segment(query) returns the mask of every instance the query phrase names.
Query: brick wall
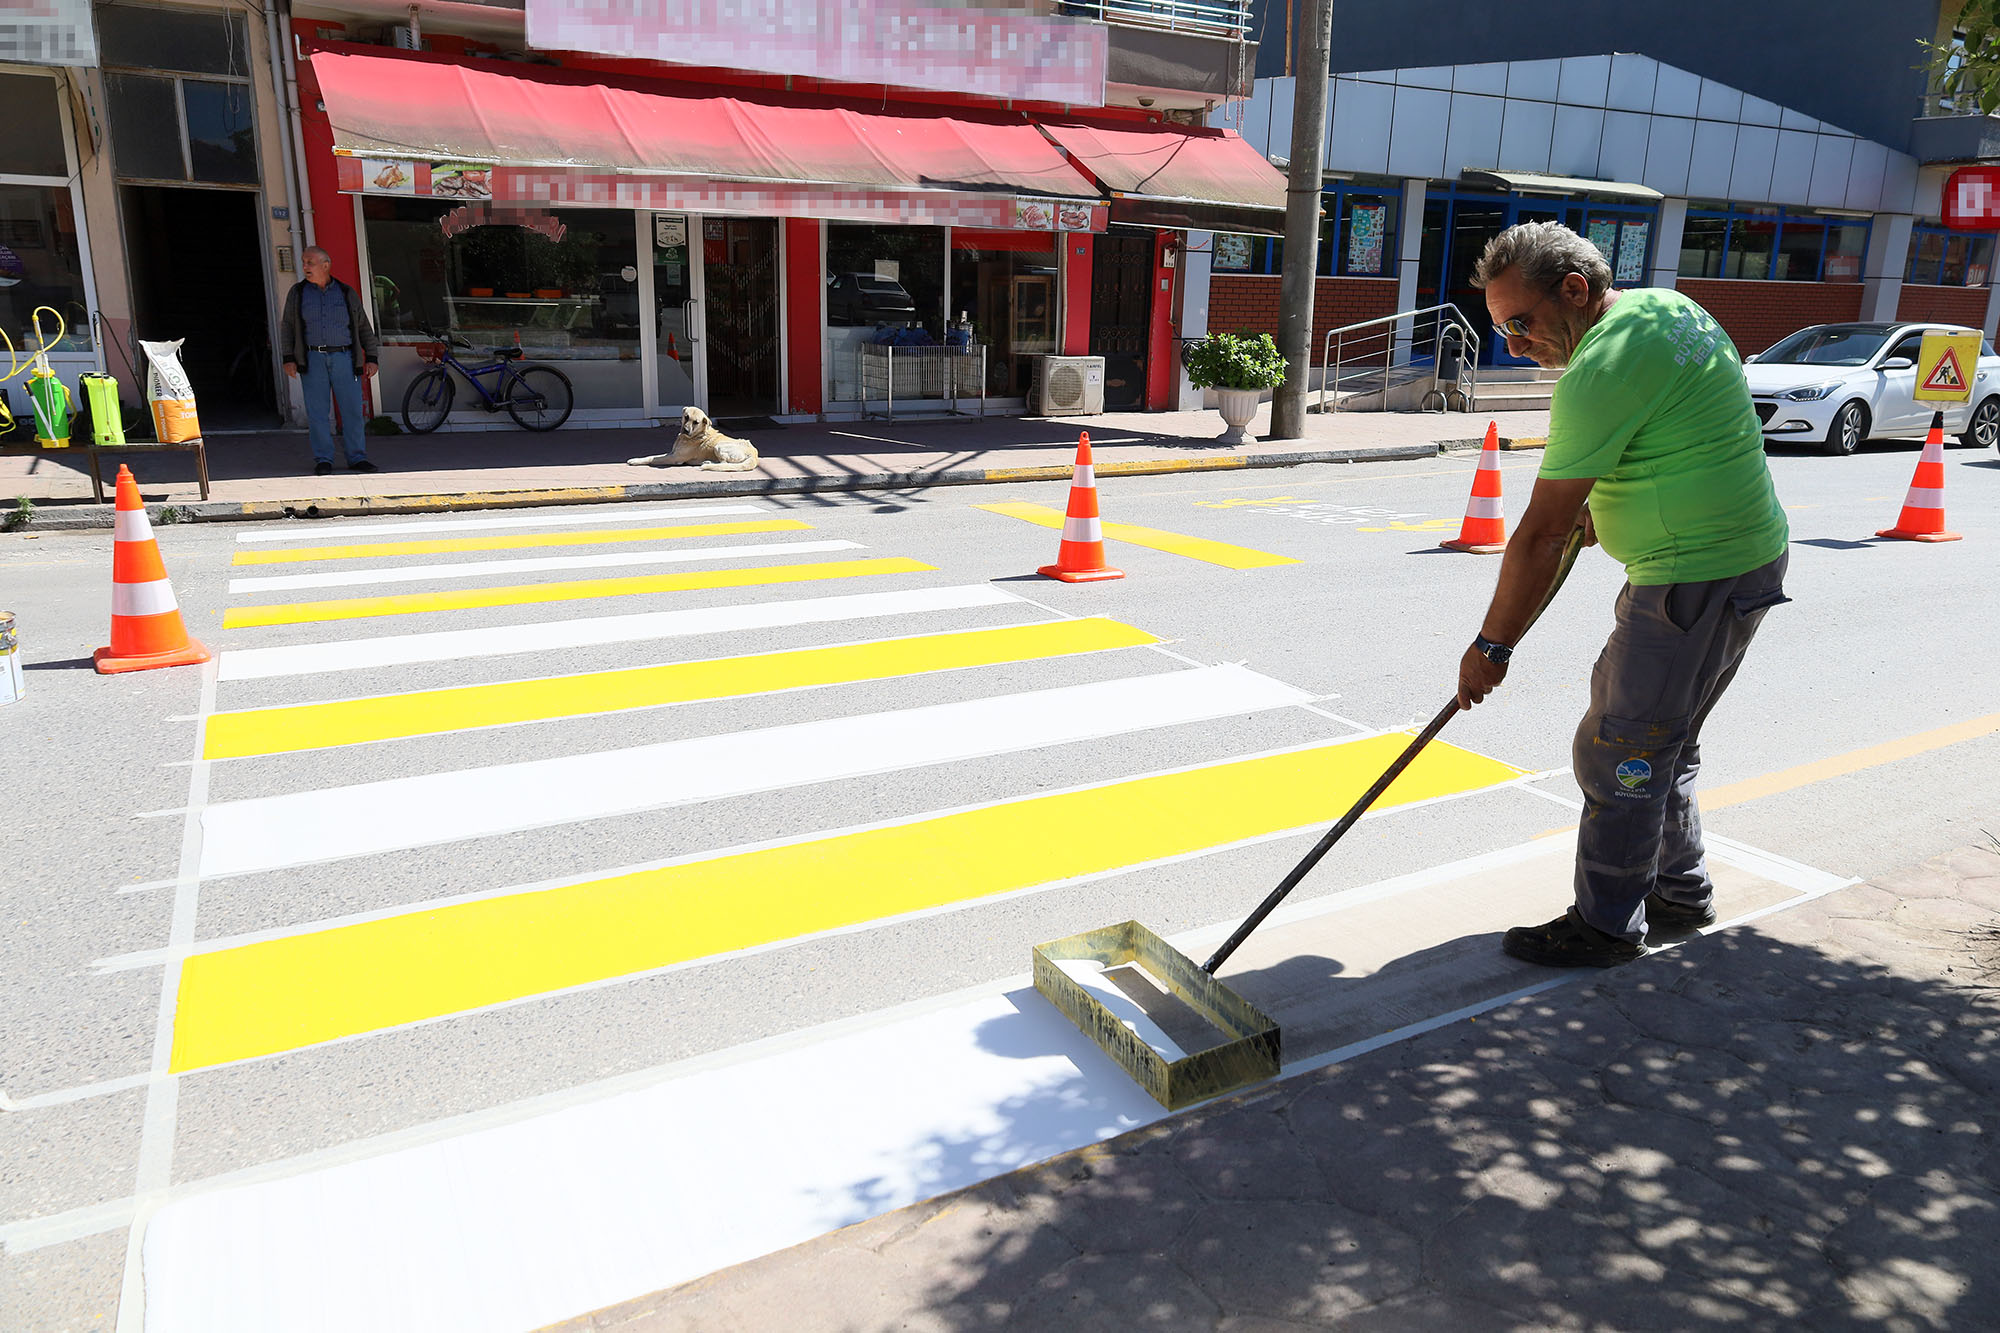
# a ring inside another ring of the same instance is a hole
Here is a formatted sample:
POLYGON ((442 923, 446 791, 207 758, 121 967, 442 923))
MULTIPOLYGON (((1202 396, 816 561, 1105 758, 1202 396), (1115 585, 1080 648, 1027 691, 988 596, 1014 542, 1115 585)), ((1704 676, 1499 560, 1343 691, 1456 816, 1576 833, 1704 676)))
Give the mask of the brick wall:
MULTIPOLYGON (((1211 279, 1209 329, 1216 332, 1263 332, 1278 335, 1281 276, 1271 275, 1214 274, 1211 279)), ((1393 279, 1341 278, 1317 278, 1312 353, 1316 364, 1325 332, 1343 325, 1396 313, 1397 281, 1393 279)))
POLYGON ((1809 325, 1858 320, 1863 289, 1859 283, 1821 283, 1683 278, 1678 279, 1676 288, 1709 311, 1729 335, 1740 354, 1749 355, 1766 349, 1787 335, 1809 325))
POLYGON ((1901 291, 1897 315, 1898 319, 1910 321, 1936 321, 1960 324, 1975 329, 1983 328, 1990 291, 1987 287, 1950 287, 1905 284, 1901 291))

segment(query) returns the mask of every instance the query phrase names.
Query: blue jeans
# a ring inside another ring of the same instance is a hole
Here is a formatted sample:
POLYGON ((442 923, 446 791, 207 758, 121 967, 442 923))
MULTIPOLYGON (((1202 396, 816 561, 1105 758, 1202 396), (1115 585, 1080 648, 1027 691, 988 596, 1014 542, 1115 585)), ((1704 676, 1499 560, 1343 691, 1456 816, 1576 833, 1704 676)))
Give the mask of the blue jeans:
POLYGON ((1586 801, 1578 836, 1575 893, 1582 919, 1601 931, 1637 943, 1646 937, 1645 898, 1655 890, 1672 903, 1704 905, 1712 893, 1694 788, 1700 768, 1700 733, 1706 718, 1733 679, 1767 610, 1787 600, 1781 587, 1789 555, 1777 560, 1735 578, 1695 583, 1625 587, 1615 606, 1615 628, 1593 672, 1590 709, 1577 731, 1573 748, 1574 774, 1586 801))
POLYGON ((329 353, 307 350, 300 371, 314 461, 331 464, 334 460, 331 418, 333 400, 337 398, 341 414, 344 451, 349 465, 366 460, 365 417, 361 380, 354 371, 350 352, 344 349, 329 353))

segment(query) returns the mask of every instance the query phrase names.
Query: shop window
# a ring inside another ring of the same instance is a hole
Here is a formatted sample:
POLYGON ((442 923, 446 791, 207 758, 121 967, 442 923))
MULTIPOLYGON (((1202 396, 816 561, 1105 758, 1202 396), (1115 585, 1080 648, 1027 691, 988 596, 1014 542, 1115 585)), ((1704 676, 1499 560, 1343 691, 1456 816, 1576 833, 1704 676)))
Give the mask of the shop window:
POLYGON ((1721 276, 1727 236, 1728 222, 1726 218, 1698 215, 1690 212, 1684 223, 1681 254, 1678 271, 1681 277, 1713 278, 1721 276))
POLYGON ((1913 285, 1984 286, 1991 284, 1996 239, 1990 235, 1973 235, 1950 231, 1934 226, 1918 226, 1913 232, 1905 280, 1913 285))
POLYGON ((987 392, 993 396, 1022 397, 1029 393, 1035 357, 1058 352, 1059 289, 1055 240, 1053 233, 995 233, 954 230, 950 269, 951 309, 954 320, 962 314, 971 322, 973 343, 987 348, 987 392))
POLYGON ((831 400, 851 401, 859 397, 858 347, 895 330, 918 331, 936 344, 944 342, 946 241, 944 228, 934 227, 830 223, 826 227, 826 299, 831 400))
POLYGON ((1823 223, 1795 218, 1786 218, 1776 245, 1772 276, 1778 280, 1818 281, 1820 272, 1820 263, 1828 230, 1823 223))
POLYGON ((6 128, 0 135, 0 174, 66 177, 68 173, 56 80, 37 74, 0 74, 0 125, 6 128))
POLYGON ((1829 226, 1822 268, 1822 281, 1853 283, 1860 282, 1869 234, 1867 223, 1850 223, 1829 226))
MULTIPOLYGON (((533 358, 554 364, 572 379, 580 408, 635 408, 641 404, 636 214, 618 210, 508 208, 479 203, 451 204, 422 200, 366 197, 362 205, 377 327, 389 340, 410 346, 428 341, 424 329, 447 329, 479 347, 519 345, 533 358)), ((398 403, 404 382, 418 367, 411 351, 394 369, 385 357, 385 395, 398 403)), ((461 384, 459 406, 476 404, 476 396, 461 384)))
POLYGON ((1725 276, 1737 279, 1761 280, 1770 278, 1777 232, 1776 209, 1731 218, 1728 236, 1729 251, 1725 265, 1725 276))
MULTIPOLYGON (((43 305, 59 311, 65 324, 64 338, 53 346, 65 350, 90 350, 91 332, 72 198, 67 186, 0 185, 0 328, 20 351, 39 345, 32 328, 32 312, 43 305)), ((53 338, 57 328, 44 313, 43 334, 53 338)))
POLYGON ((1213 237, 1211 266, 1213 271, 1229 273, 1248 273, 1253 271, 1253 250, 1261 250, 1263 238, 1231 233, 1215 233, 1213 237))
POLYGON ((1394 277, 1396 258, 1396 231, 1400 208, 1400 195, 1393 193, 1370 193, 1342 190, 1339 215, 1340 221, 1338 243, 1335 248, 1339 273, 1345 276, 1394 277))

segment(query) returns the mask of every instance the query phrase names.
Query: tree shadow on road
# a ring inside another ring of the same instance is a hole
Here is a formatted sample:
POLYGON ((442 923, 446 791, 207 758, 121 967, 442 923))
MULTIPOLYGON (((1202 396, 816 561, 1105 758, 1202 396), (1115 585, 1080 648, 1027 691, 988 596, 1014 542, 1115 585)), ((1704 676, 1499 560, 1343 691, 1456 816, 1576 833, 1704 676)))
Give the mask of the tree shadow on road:
MULTIPOLYGON (((754 1290, 758 1309, 796 1309, 790 1328, 986 1330, 1341 1328, 1597 1329, 1867 1327, 1914 1330, 1989 1326, 2000 1300, 2000 1159, 1993 1136, 2000 1072, 1996 939, 1960 933, 1949 954, 1910 943, 1885 922, 1829 915, 1811 947, 1744 928, 1695 940, 1587 986, 1565 986, 1502 1009, 859 1225, 654 1298, 655 1328, 712 1326, 754 1290)), ((1046 1106, 1012 1105, 990 1135, 928 1145, 928 1167, 949 1182, 1010 1139, 1008 1119, 1047 1114, 1046 1106)))

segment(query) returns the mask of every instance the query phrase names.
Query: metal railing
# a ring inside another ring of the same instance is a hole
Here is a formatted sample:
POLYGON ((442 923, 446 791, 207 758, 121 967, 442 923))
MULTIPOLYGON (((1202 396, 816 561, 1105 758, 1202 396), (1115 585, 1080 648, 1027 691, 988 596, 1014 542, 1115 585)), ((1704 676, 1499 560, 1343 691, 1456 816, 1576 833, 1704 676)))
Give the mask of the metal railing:
POLYGON ((1113 24, 1210 35, 1240 36, 1250 29, 1250 0, 1059 0, 1056 11, 1066 16, 1099 20, 1113 24))
POLYGON ((961 347, 948 345, 902 346, 862 343, 857 354, 860 404, 864 419, 880 416, 894 422, 898 394, 909 400, 918 400, 917 410, 937 410, 922 404, 945 404, 943 410, 953 415, 973 415, 961 407, 961 400, 977 396, 979 417, 986 416, 986 348, 983 344, 961 347), (878 411, 869 405, 879 396, 883 407, 878 411))
POLYGON ((1421 410, 1429 410, 1434 398, 1439 412, 1451 410, 1453 396, 1459 398, 1459 411, 1473 411, 1476 395, 1477 361, 1481 335, 1453 304, 1447 303, 1358 322, 1329 330, 1323 339, 1318 410, 1326 413, 1330 393, 1334 411, 1343 410, 1343 384, 1375 385, 1365 392, 1379 392, 1385 404, 1393 381, 1407 383, 1423 374, 1422 362, 1427 359, 1430 384, 1420 403, 1421 410), (1406 372, 1397 381, 1397 370, 1406 372), (1356 345, 1362 349, 1346 354, 1356 345))

